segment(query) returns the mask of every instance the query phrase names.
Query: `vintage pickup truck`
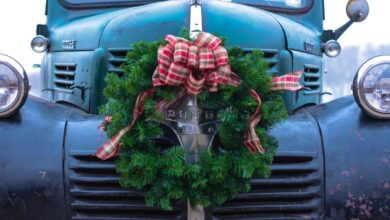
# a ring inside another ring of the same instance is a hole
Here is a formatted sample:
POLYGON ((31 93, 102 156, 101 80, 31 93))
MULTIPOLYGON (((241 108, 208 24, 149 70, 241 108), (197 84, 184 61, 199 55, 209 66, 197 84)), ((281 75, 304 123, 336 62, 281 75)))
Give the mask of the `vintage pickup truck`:
POLYGON ((102 161, 91 155, 102 142, 98 140, 99 133, 97 128, 103 117, 98 115, 98 107, 105 102, 102 92, 105 84, 104 77, 108 72, 124 74, 120 67, 134 42, 160 40, 167 34, 178 34, 184 27, 192 34, 204 31, 229 38, 227 47, 238 46, 249 52, 255 49, 260 49, 269 63, 269 74, 280 75, 298 70, 305 70, 301 83, 305 86, 304 90, 282 93, 290 115, 288 119, 268 132, 278 139, 279 145, 272 167, 272 176, 266 179, 253 179, 250 193, 239 194, 221 207, 204 210, 201 219, 390 219, 390 120, 390 56, 380 56, 368 61, 357 72, 355 80, 351 82, 354 96, 344 97, 322 105, 324 64, 323 54, 336 58, 341 49, 337 39, 352 23, 364 20, 368 14, 368 6, 365 0, 349 0, 347 7, 347 12, 351 20, 335 31, 323 29, 324 11, 324 2, 320 0, 176 0, 168 1, 146 0, 46 0, 47 24, 37 26, 37 35, 32 41, 32 49, 37 52, 44 52, 41 68, 43 89, 41 98, 27 96, 29 88, 27 75, 18 62, 5 55, 1 55, 0 66, 0 219, 193 219, 190 209, 184 204, 175 206, 172 212, 144 205, 144 194, 136 190, 121 188, 118 183, 118 177, 112 160, 102 161))

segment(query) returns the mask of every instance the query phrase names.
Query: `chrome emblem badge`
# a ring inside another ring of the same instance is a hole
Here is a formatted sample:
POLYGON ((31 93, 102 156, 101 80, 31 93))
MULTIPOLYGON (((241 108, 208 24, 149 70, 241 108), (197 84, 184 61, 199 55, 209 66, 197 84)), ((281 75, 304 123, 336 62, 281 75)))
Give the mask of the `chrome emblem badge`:
POLYGON ((69 50, 70 49, 76 49, 76 43, 78 43, 74 40, 63 40, 62 43, 62 48, 65 49, 69 50))

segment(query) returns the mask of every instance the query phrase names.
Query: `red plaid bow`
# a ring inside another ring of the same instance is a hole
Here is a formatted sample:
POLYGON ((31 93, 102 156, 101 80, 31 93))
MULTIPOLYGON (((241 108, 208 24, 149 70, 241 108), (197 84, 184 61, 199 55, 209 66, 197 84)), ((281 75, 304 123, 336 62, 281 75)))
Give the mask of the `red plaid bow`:
POLYGON ((158 65, 153 75, 153 86, 159 86, 166 85, 177 86, 185 84, 188 93, 192 95, 197 95, 202 92, 203 87, 207 88, 210 92, 216 92, 218 89, 218 84, 226 84, 238 87, 241 83, 241 81, 237 75, 231 71, 230 66, 228 63, 228 52, 224 47, 220 46, 221 42, 219 38, 207 33, 201 32, 193 43, 183 38, 176 37, 168 34, 165 39, 169 43, 165 46, 161 46, 158 52, 158 65))

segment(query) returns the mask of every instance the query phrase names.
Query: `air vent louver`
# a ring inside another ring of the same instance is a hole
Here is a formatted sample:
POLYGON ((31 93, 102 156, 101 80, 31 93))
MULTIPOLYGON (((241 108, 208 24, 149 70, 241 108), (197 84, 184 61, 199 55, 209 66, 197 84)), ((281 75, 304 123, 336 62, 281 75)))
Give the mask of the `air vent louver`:
POLYGON ((320 93, 321 83, 320 67, 306 64, 305 66, 304 64, 304 85, 305 87, 304 94, 309 95, 315 94, 319 94, 320 93))
POLYGON ((127 52, 131 50, 129 49, 109 49, 108 52, 108 72, 116 73, 121 76, 122 76, 124 72, 121 68, 121 66, 125 61, 127 52))
POLYGON ((58 90, 65 92, 72 92, 72 88, 71 88, 74 84, 76 69, 76 64, 74 63, 55 63, 54 65, 55 71, 54 69, 54 74, 55 78, 54 79, 55 89, 58 90))

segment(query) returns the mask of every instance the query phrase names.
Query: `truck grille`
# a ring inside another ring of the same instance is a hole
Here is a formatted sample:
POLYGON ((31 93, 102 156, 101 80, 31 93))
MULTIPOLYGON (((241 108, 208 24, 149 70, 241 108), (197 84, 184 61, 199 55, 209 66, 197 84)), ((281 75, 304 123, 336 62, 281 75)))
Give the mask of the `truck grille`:
MULTIPOLYGON (((322 192, 321 188, 322 184, 318 154, 309 152, 279 152, 275 158, 272 167, 272 176, 267 179, 253 179, 251 183, 253 189, 249 192, 235 195, 233 199, 222 206, 210 211, 208 215, 214 219, 297 219, 319 219, 322 208, 321 202, 322 192)), ((112 160, 102 161, 92 156, 93 151, 83 150, 72 150, 69 154, 69 161, 67 165, 69 170, 68 180, 70 185, 70 193, 69 202, 72 215, 72 219, 181 219, 183 208, 177 205, 172 212, 167 212, 157 208, 146 206, 144 202, 144 193, 136 190, 121 188, 118 183, 119 178, 112 160)))
POLYGON ((322 193, 321 184, 322 180, 320 172, 319 163, 316 153, 304 152, 279 152, 275 158, 272 167, 272 174, 270 178, 266 179, 253 179, 251 183, 253 189, 248 193, 237 194, 233 199, 225 204, 221 207, 213 210, 213 215, 214 219, 268 219, 319 219, 322 208, 322 204, 321 197, 322 193))
POLYGON ((118 182, 119 178, 112 160, 102 161, 92 155, 93 151, 83 150, 72 150, 69 154, 69 163, 67 164, 69 171, 68 179, 70 186, 70 196, 69 200, 71 215, 71 219, 103 219, 107 220, 112 219, 179 219, 181 212, 181 207, 175 207, 173 211, 167 212, 157 208, 146 206, 144 203, 144 193, 131 189, 125 189, 120 187, 118 182))
MULTIPOLYGON (((124 71, 120 68, 121 66, 125 61, 127 52, 131 50, 132 49, 129 48, 125 49, 108 49, 108 72, 112 73, 116 73, 121 76, 123 75, 124 71)), ((272 75, 277 75, 278 71, 278 50, 274 49, 261 49, 261 50, 264 54, 264 58, 268 61, 269 65, 268 72, 272 75)), ((249 53, 253 50, 252 49, 244 49, 244 51, 249 53)))
POLYGON ((304 85, 305 87, 304 94, 309 95, 315 94, 319 94, 320 92, 321 84, 321 80, 320 67, 313 65, 305 64, 304 67, 304 85))
POLYGON ((55 89, 64 92, 72 92, 72 88, 71 88, 74 84, 76 68, 76 64, 74 63, 55 63, 54 65, 55 71, 54 69, 54 74, 55 78, 54 79, 55 89))

